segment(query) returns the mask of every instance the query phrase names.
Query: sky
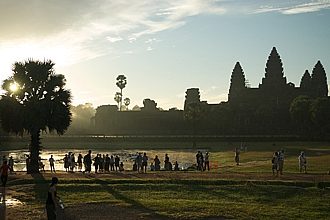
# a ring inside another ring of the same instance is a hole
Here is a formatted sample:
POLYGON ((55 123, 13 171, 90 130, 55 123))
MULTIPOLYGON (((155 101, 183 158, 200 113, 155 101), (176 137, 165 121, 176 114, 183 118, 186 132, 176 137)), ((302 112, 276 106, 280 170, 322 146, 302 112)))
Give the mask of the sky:
POLYGON ((65 75, 68 89, 72 91, 73 105, 92 103, 95 108, 101 105, 116 104, 113 97, 119 89, 116 85, 116 77, 122 74, 127 77, 127 84, 123 91, 123 98, 131 98, 130 108, 136 105, 143 106, 143 100, 147 98, 154 99, 160 108, 167 109, 174 107, 182 109, 186 90, 190 88, 200 88, 201 100, 211 103, 219 103, 227 100, 231 74, 236 62, 239 61, 251 87, 258 87, 265 73, 265 65, 271 50, 275 46, 281 57, 287 81, 299 86, 301 77, 307 68, 310 72, 319 59, 326 70, 329 84, 330 74, 330 0, 291 0, 287 1, 275 0, 270 1, 260 0, 99 0, 0 0, 0 82, 12 75, 11 69, 14 62, 30 59, 40 60, 51 59, 55 64, 56 73, 65 75))

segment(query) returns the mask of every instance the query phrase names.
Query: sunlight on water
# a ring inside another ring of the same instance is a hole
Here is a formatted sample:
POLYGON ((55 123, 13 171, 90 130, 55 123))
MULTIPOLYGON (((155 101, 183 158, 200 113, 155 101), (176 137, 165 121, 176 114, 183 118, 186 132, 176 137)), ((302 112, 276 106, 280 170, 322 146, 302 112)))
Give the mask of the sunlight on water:
MULTIPOLYGON (((134 160, 138 152, 142 153, 146 152, 149 158, 148 162, 149 166, 153 161, 155 155, 159 155, 158 156, 161 162, 161 168, 164 164, 164 159, 166 152, 169 156, 173 165, 175 161, 178 161, 180 169, 185 169, 195 164, 195 158, 196 150, 173 151, 175 150, 149 150, 145 151, 138 149, 109 151, 108 149, 99 149, 96 151, 92 151, 92 156, 93 158, 98 154, 104 155, 109 154, 109 156, 113 155, 114 156, 119 155, 120 159, 124 164, 125 170, 131 170, 134 160)), ((46 149, 41 152, 41 159, 45 166, 45 170, 50 170, 49 161, 50 156, 53 155, 55 162, 55 169, 59 171, 64 171, 64 163, 63 159, 65 155, 71 152, 75 155, 75 160, 77 161, 78 156, 81 152, 82 156, 87 155, 88 149, 80 150, 76 149, 68 150, 61 149, 55 150, 46 150, 46 149)), ((26 156, 30 153, 26 150, 17 150, 14 152, 0 151, 0 160, 1 164, 4 156, 8 159, 11 155, 14 160, 14 171, 26 171, 26 166, 25 164, 26 156)), ((202 152, 205 153, 205 151, 202 152)))

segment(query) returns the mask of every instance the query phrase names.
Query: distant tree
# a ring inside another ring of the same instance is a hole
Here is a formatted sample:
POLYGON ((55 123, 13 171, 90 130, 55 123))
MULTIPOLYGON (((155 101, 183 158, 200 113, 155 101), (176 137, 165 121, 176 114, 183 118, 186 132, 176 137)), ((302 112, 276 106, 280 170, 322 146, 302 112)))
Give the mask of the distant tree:
POLYGON ((130 99, 129 98, 125 98, 124 100, 124 104, 126 108, 127 111, 128 109, 129 104, 130 106, 130 99))
POLYGON ((148 98, 146 99, 144 99, 143 102, 144 108, 143 106, 141 110, 146 111, 156 111, 158 110, 157 105, 157 103, 155 101, 148 98))
POLYGON ((116 92, 115 95, 114 99, 117 103, 118 107, 119 110, 121 106, 120 104, 122 101, 122 94, 120 92, 116 92))
MULTIPOLYGON (((123 95, 122 91, 125 87, 127 83, 127 81, 126 76, 122 75, 117 75, 119 76, 115 79, 117 80, 116 84, 118 88, 119 86, 120 90, 121 97, 123 97, 123 95)), ((122 104, 122 100, 121 98, 120 103, 119 109, 121 110, 122 104)))
POLYGON ((328 87, 326 74, 324 69, 323 66, 320 61, 318 61, 313 69, 311 77, 312 79, 313 93, 315 98, 320 97, 327 97, 328 95, 328 87))
POLYGON ((312 128, 311 111, 312 100, 309 97, 305 96, 299 96, 293 100, 291 104, 289 109, 291 118, 292 119, 294 124, 297 128, 298 132, 304 134, 310 134, 312 128))
POLYGON ((132 111, 141 111, 141 108, 137 105, 135 105, 132 109, 132 111))
POLYGON ((73 106, 71 107, 72 117, 72 121, 71 125, 68 130, 68 133, 75 134, 82 134, 91 133, 91 120, 95 115, 96 111, 92 104, 91 103, 87 103, 85 104, 81 104, 77 106, 73 106))
POLYGON ((55 74, 53 61, 39 61, 29 60, 24 62, 16 62, 13 66, 13 75, 4 81, 2 87, 5 91, 5 93, 0 101, 1 111, 0 118, 5 131, 21 135, 26 132, 31 135, 30 152, 30 162, 28 165, 28 173, 39 173, 39 156, 41 148, 40 143, 40 131, 50 132, 55 131, 60 135, 64 133, 71 123, 71 114, 70 109, 71 95, 69 91, 65 89, 66 81, 64 75, 55 74))
POLYGON ((330 113, 329 115, 330 109, 330 98, 328 97, 324 97, 322 98, 318 98, 314 100, 311 106, 311 114, 312 120, 316 129, 319 131, 319 135, 323 136, 328 135, 330 134, 330 113))

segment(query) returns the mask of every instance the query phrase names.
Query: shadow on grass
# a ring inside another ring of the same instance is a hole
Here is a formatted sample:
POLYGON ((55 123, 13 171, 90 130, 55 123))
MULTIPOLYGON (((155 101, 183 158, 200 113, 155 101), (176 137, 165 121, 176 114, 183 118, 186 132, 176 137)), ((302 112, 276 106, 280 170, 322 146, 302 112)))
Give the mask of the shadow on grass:
POLYGON ((168 217, 157 213, 153 210, 145 206, 139 202, 133 199, 126 196, 113 188, 114 187, 109 186, 108 182, 100 179, 95 179, 96 183, 101 185, 102 186, 111 194, 112 194, 115 199, 120 200, 126 203, 131 205, 133 208, 138 210, 139 211, 140 211, 153 219, 161 219, 166 220, 164 219, 169 219, 168 217))

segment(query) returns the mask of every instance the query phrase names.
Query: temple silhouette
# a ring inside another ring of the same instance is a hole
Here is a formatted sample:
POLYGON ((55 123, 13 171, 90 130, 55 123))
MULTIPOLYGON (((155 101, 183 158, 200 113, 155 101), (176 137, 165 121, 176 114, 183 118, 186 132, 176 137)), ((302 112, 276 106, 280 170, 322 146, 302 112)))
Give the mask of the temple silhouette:
POLYGON ((200 93, 198 88, 190 88, 186 90, 186 96, 184 102, 184 110, 171 109, 167 111, 159 110, 155 101, 148 99, 144 99, 144 105, 140 111, 118 111, 117 105, 104 105, 97 108, 94 120, 95 129, 99 134, 114 135, 187 135, 191 134, 208 135, 291 135, 296 134, 296 130, 291 120, 289 111, 292 101, 299 96, 306 96, 314 99, 317 98, 328 97, 328 87, 326 73, 320 61, 317 62, 313 69, 311 75, 307 69, 302 76, 299 87, 290 81, 288 83, 284 73, 282 61, 275 47, 273 47, 266 63, 265 74, 261 82, 257 88, 250 88, 245 77, 244 71, 239 62, 236 63, 231 75, 228 100, 217 104, 209 104, 205 101, 200 100, 200 93))

